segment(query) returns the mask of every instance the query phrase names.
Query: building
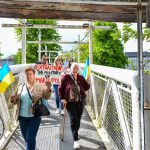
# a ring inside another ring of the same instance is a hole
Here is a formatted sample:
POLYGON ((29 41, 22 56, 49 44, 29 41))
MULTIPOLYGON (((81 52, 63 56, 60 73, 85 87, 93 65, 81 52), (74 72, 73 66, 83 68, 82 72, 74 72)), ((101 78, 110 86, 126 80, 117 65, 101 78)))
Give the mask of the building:
MULTIPOLYGON (((127 69, 136 69, 137 71, 138 65, 138 52, 125 52, 125 55, 128 57, 129 63, 127 67, 127 69)), ((144 53, 143 51, 143 55, 144 67, 145 70, 150 70, 150 52, 145 51, 144 53)))
POLYGON ((1 59, 0 60, 0 65, 1 67, 4 63, 8 63, 8 65, 13 65, 14 63, 14 56, 16 55, 11 55, 5 58, 1 59))

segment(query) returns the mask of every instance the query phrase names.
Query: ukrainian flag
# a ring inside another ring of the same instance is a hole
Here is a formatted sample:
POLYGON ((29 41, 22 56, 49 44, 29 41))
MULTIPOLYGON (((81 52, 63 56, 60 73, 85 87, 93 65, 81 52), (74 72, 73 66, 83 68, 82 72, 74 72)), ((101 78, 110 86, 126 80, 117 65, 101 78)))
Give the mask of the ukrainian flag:
POLYGON ((87 58, 86 61, 83 72, 83 76, 86 80, 90 75, 91 71, 90 69, 90 65, 89 58, 87 58))
POLYGON ((0 93, 5 93, 6 90, 13 81, 14 83, 14 77, 7 63, 5 63, 0 70, 0 93))

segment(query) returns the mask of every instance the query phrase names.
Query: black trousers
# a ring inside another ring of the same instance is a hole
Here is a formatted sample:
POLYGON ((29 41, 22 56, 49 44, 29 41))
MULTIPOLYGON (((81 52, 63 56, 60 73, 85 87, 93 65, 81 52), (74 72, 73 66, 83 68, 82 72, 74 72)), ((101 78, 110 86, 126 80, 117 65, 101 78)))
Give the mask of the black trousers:
POLYGON ((83 105, 75 102, 69 102, 67 105, 67 110, 70 118, 71 132, 72 130, 73 140, 75 141, 79 140, 78 137, 78 131, 80 127, 81 118, 83 113, 83 105))

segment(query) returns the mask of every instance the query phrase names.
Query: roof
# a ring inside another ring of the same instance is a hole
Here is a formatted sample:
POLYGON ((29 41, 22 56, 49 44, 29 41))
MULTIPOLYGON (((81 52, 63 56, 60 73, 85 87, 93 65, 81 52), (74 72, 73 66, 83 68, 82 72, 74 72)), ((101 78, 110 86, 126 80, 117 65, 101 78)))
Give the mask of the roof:
POLYGON ((2 59, 6 60, 9 60, 14 59, 15 55, 13 54, 8 56, 2 59))
MULTIPOLYGON (((138 52, 125 52, 125 55, 128 57, 138 57, 138 52)), ((143 51, 143 57, 150 57, 150 52, 145 51, 144 53, 143 51)))
MULTIPOLYGON (((84 20, 97 20, 102 21, 123 22, 136 22, 137 20, 136 14, 138 5, 137 0, 114 0, 108 1, 110 0, 105 1, 99 0, 10 0, 1 0, 0 3, 0 17, 13 18, 34 18, 49 19, 53 19, 84 20)), ((145 16, 146 11, 146 7, 145 6, 149 3, 145 3, 149 0, 142 0, 143 12, 143 22, 145 22, 146 14, 145 16)))

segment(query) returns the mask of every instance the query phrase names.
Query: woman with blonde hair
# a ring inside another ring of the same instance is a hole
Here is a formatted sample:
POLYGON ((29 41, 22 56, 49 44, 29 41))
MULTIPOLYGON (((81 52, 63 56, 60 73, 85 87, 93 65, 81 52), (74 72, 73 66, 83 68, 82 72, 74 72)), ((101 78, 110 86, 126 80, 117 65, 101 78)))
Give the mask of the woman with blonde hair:
POLYGON ((36 137, 40 124, 41 120, 40 116, 35 116, 34 107, 37 104, 39 100, 43 98, 45 99, 49 99, 51 94, 51 84, 52 83, 48 82, 45 84, 40 85, 36 83, 35 82, 35 70, 31 67, 30 67, 25 70, 26 78, 26 82, 18 87, 17 92, 11 97, 11 101, 13 104, 17 104, 17 111, 16 116, 17 114, 17 120, 19 120, 19 121, 21 132, 26 144, 26 150, 35 150, 36 148, 36 137))
MULTIPOLYGON (((53 88, 55 95, 56 109, 56 114, 60 114, 60 112, 63 116, 64 113, 63 106, 60 99, 58 92, 58 84, 53 84, 53 88)), ((61 66, 62 68, 62 60, 60 56, 57 56, 54 61, 54 66, 61 66)))

